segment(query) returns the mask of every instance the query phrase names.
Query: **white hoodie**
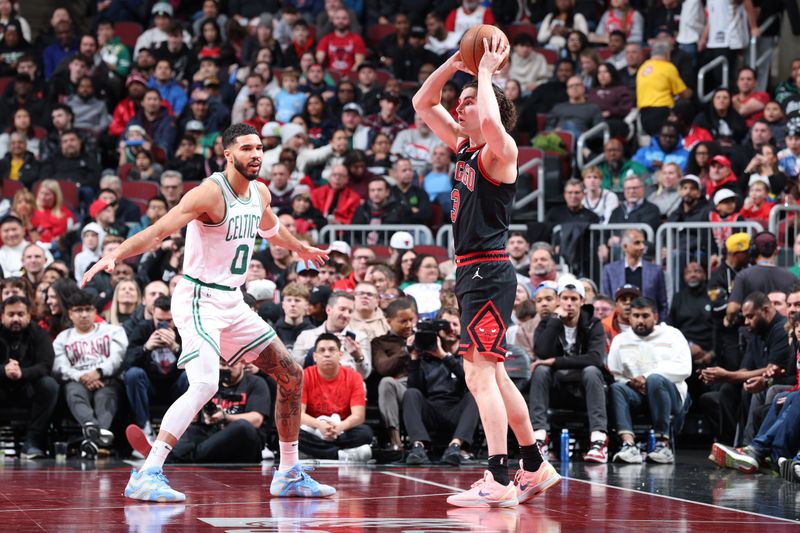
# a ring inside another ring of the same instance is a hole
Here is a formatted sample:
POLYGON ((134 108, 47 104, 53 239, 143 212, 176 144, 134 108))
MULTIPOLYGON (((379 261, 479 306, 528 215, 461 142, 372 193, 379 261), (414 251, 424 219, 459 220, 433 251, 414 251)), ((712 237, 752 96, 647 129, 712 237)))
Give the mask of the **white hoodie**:
POLYGON ((626 382, 635 377, 642 376, 647 377, 652 374, 662 375, 675 384, 682 401, 685 401, 688 391, 685 379, 691 375, 692 361, 688 341, 678 329, 662 323, 657 325, 648 337, 640 337, 631 330, 618 334, 612 342, 608 355, 608 367, 618 382, 626 382))
POLYGON ((85 334, 79 333, 74 327, 64 330, 58 335, 53 343, 55 355, 53 370, 55 375, 65 381, 78 381, 84 373, 100 368, 104 378, 112 377, 120 370, 128 344, 127 335, 122 327, 104 323, 95 323, 92 330, 85 334))

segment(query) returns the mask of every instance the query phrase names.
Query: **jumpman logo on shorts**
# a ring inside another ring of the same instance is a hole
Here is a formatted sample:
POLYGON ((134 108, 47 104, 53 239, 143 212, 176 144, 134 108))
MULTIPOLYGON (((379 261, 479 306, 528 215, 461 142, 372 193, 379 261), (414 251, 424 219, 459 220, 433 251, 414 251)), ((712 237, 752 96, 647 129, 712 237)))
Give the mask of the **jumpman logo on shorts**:
POLYGON ((479 279, 483 280, 484 279, 479 273, 480 268, 479 266, 472 278, 473 280, 475 279, 479 279))

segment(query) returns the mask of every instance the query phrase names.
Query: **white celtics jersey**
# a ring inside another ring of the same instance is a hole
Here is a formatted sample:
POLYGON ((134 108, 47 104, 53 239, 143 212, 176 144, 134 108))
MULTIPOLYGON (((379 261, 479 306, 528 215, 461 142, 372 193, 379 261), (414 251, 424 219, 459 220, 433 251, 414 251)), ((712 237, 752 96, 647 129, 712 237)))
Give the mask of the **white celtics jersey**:
POLYGON ((225 206, 225 217, 217 224, 206 224, 198 220, 193 220, 188 224, 184 255, 184 276, 210 286, 216 285, 228 288, 238 288, 244 284, 263 211, 262 200, 255 181, 249 184, 249 197, 246 201, 237 196, 222 173, 214 173, 206 179, 215 181, 221 190, 225 206))

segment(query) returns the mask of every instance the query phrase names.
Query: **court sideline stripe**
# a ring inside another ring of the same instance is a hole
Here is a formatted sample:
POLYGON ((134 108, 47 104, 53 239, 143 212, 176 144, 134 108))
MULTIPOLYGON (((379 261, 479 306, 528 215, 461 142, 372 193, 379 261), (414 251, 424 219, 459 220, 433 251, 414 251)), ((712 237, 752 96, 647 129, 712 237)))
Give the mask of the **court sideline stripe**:
POLYGON ((390 472, 378 472, 378 473, 390 476, 408 480, 433 486, 446 489, 452 490, 458 492, 463 492, 464 489, 457 487, 450 486, 419 478, 412 476, 390 472))

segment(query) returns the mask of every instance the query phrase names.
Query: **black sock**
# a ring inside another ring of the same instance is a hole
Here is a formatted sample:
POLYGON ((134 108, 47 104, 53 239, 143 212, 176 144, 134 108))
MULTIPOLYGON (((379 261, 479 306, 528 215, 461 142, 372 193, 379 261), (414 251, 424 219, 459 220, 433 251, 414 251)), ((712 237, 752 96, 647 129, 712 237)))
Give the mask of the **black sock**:
POLYGON ((535 472, 539 469, 543 462, 543 458, 537 445, 535 443, 527 446, 520 446, 520 451, 522 462, 522 466, 525 471, 531 472, 535 472))
POLYGON ((488 461, 488 469, 491 473, 495 481, 503 485, 508 485, 510 481, 508 471, 508 454, 498 454, 496 455, 489 456, 488 461))

